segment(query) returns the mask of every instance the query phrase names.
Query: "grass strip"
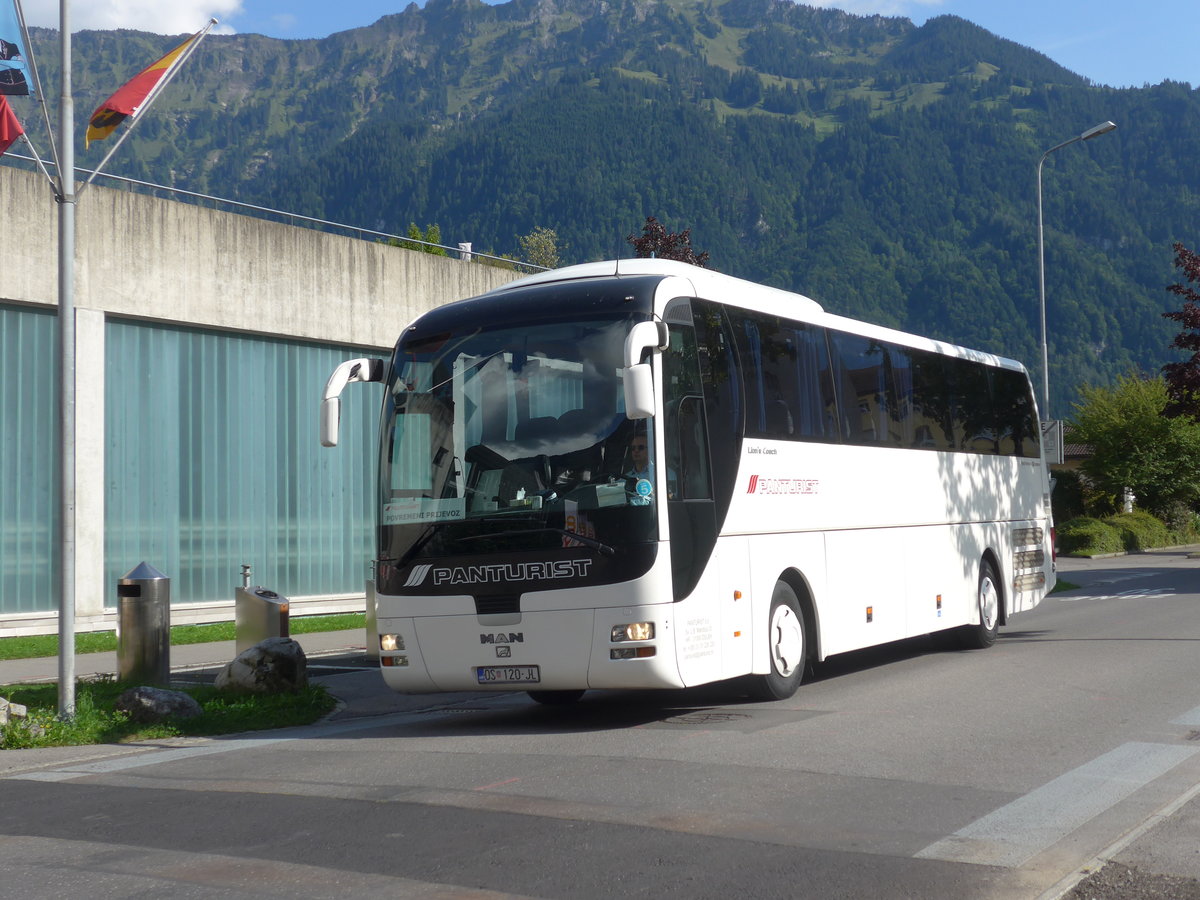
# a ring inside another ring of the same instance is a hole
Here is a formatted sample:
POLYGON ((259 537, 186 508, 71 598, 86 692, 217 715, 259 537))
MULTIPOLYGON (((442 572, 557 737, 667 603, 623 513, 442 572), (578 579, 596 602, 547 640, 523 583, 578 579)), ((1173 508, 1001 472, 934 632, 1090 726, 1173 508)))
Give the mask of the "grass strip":
POLYGON ((188 693, 202 706, 202 715, 189 719, 170 720, 154 725, 136 724, 115 708, 117 697, 132 685, 108 680, 80 681, 76 691, 76 715, 68 721, 57 717, 57 684, 0 685, 0 696, 27 707, 27 717, 14 719, 0 727, 0 750, 105 743, 123 743, 183 736, 204 736, 289 727, 310 724, 330 712, 337 701, 323 686, 311 684, 298 693, 238 694, 217 691, 213 686, 177 686, 172 689, 188 693))
MULTIPOLYGON (((0 638, 0 660, 7 660, 56 656, 59 652, 59 639, 57 634, 0 638)), ((349 613, 298 617, 289 620, 289 630, 291 635, 343 630, 365 629, 365 613, 349 613)), ((181 625, 171 627, 171 645, 178 645, 236 640, 235 622, 223 622, 203 625, 181 625)), ((114 652, 117 648, 116 631, 77 633, 75 637, 75 653, 114 652)))

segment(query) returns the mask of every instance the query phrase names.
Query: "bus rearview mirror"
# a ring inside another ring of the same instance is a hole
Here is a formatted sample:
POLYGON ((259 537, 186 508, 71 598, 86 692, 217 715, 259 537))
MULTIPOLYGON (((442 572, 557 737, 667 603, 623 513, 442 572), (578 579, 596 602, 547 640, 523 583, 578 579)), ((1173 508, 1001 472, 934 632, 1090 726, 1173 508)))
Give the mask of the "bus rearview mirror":
POLYGON ((626 417, 632 420, 649 418, 655 415, 655 398, 651 366, 647 362, 626 367, 623 371, 623 380, 626 417))
POLYGON ((321 445, 325 447, 337 447, 339 436, 340 410, 340 398, 334 397, 324 399, 321 404, 319 418, 320 440, 321 445))

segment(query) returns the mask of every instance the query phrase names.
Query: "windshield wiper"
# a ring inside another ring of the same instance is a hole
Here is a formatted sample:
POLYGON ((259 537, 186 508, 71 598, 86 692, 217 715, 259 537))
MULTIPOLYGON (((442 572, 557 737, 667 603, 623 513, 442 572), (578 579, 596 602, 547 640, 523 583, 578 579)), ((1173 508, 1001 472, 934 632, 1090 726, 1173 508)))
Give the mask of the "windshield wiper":
MULTIPOLYGON (((614 555, 616 551, 613 547, 595 539, 561 528, 550 526, 541 526, 536 528, 500 531, 461 537, 458 542, 466 542, 488 538, 504 537, 511 535, 523 535, 550 532, 565 536, 585 546, 598 551, 606 555, 614 555)), ((484 519, 484 521, 496 521, 507 522, 528 520, 501 519, 484 519)))

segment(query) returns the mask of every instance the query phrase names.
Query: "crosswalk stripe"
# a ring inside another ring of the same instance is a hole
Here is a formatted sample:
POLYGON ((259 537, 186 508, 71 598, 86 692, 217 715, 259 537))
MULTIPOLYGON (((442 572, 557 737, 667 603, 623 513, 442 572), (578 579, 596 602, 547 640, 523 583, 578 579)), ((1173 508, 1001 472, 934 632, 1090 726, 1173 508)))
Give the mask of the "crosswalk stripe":
POLYGON ((1017 868, 1076 829, 1197 753, 1200 748, 1131 741, 1057 778, 922 850, 915 855, 920 858, 1017 868))

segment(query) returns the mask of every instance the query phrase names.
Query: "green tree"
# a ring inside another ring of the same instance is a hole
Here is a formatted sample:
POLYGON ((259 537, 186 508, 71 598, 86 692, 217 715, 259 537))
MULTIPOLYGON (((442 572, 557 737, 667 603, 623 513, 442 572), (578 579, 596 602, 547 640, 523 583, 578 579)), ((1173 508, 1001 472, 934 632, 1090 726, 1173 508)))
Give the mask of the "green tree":
POLYGON ((536 227, 532 232, 518 238, 521 251, 522 261, 549 269, 558 268, 561 264, 557 232, 553 229, 545 227, 536 227))
POLYGON ((1090 445, 1093 453, 1082 465, 1083 471, 1100 491, 1119 498, 1127 487, 1133 492, 1140 507, 1161 515, 1174 503, 1194 504, 1200 496, 1200 423, 1186 417, 1170 418, 1163 415, 1169 400, 1166 382, 1160 377, 1145 379, 1133 375, 1119 378, 1111 387, 1085 387, 1070 424, 1074 440, 1090 445))
POLYGON ((445 248, 438 246, 442 240, 440 228, 437 224, 428 225, 424 232, 414 223, 410 223, 407 230, 407 237, 411 240, 390 239, 386 242, 392 246, 397 246, 405 249, 428 253, 434 255, 447 256, 448 254, 445 248))

